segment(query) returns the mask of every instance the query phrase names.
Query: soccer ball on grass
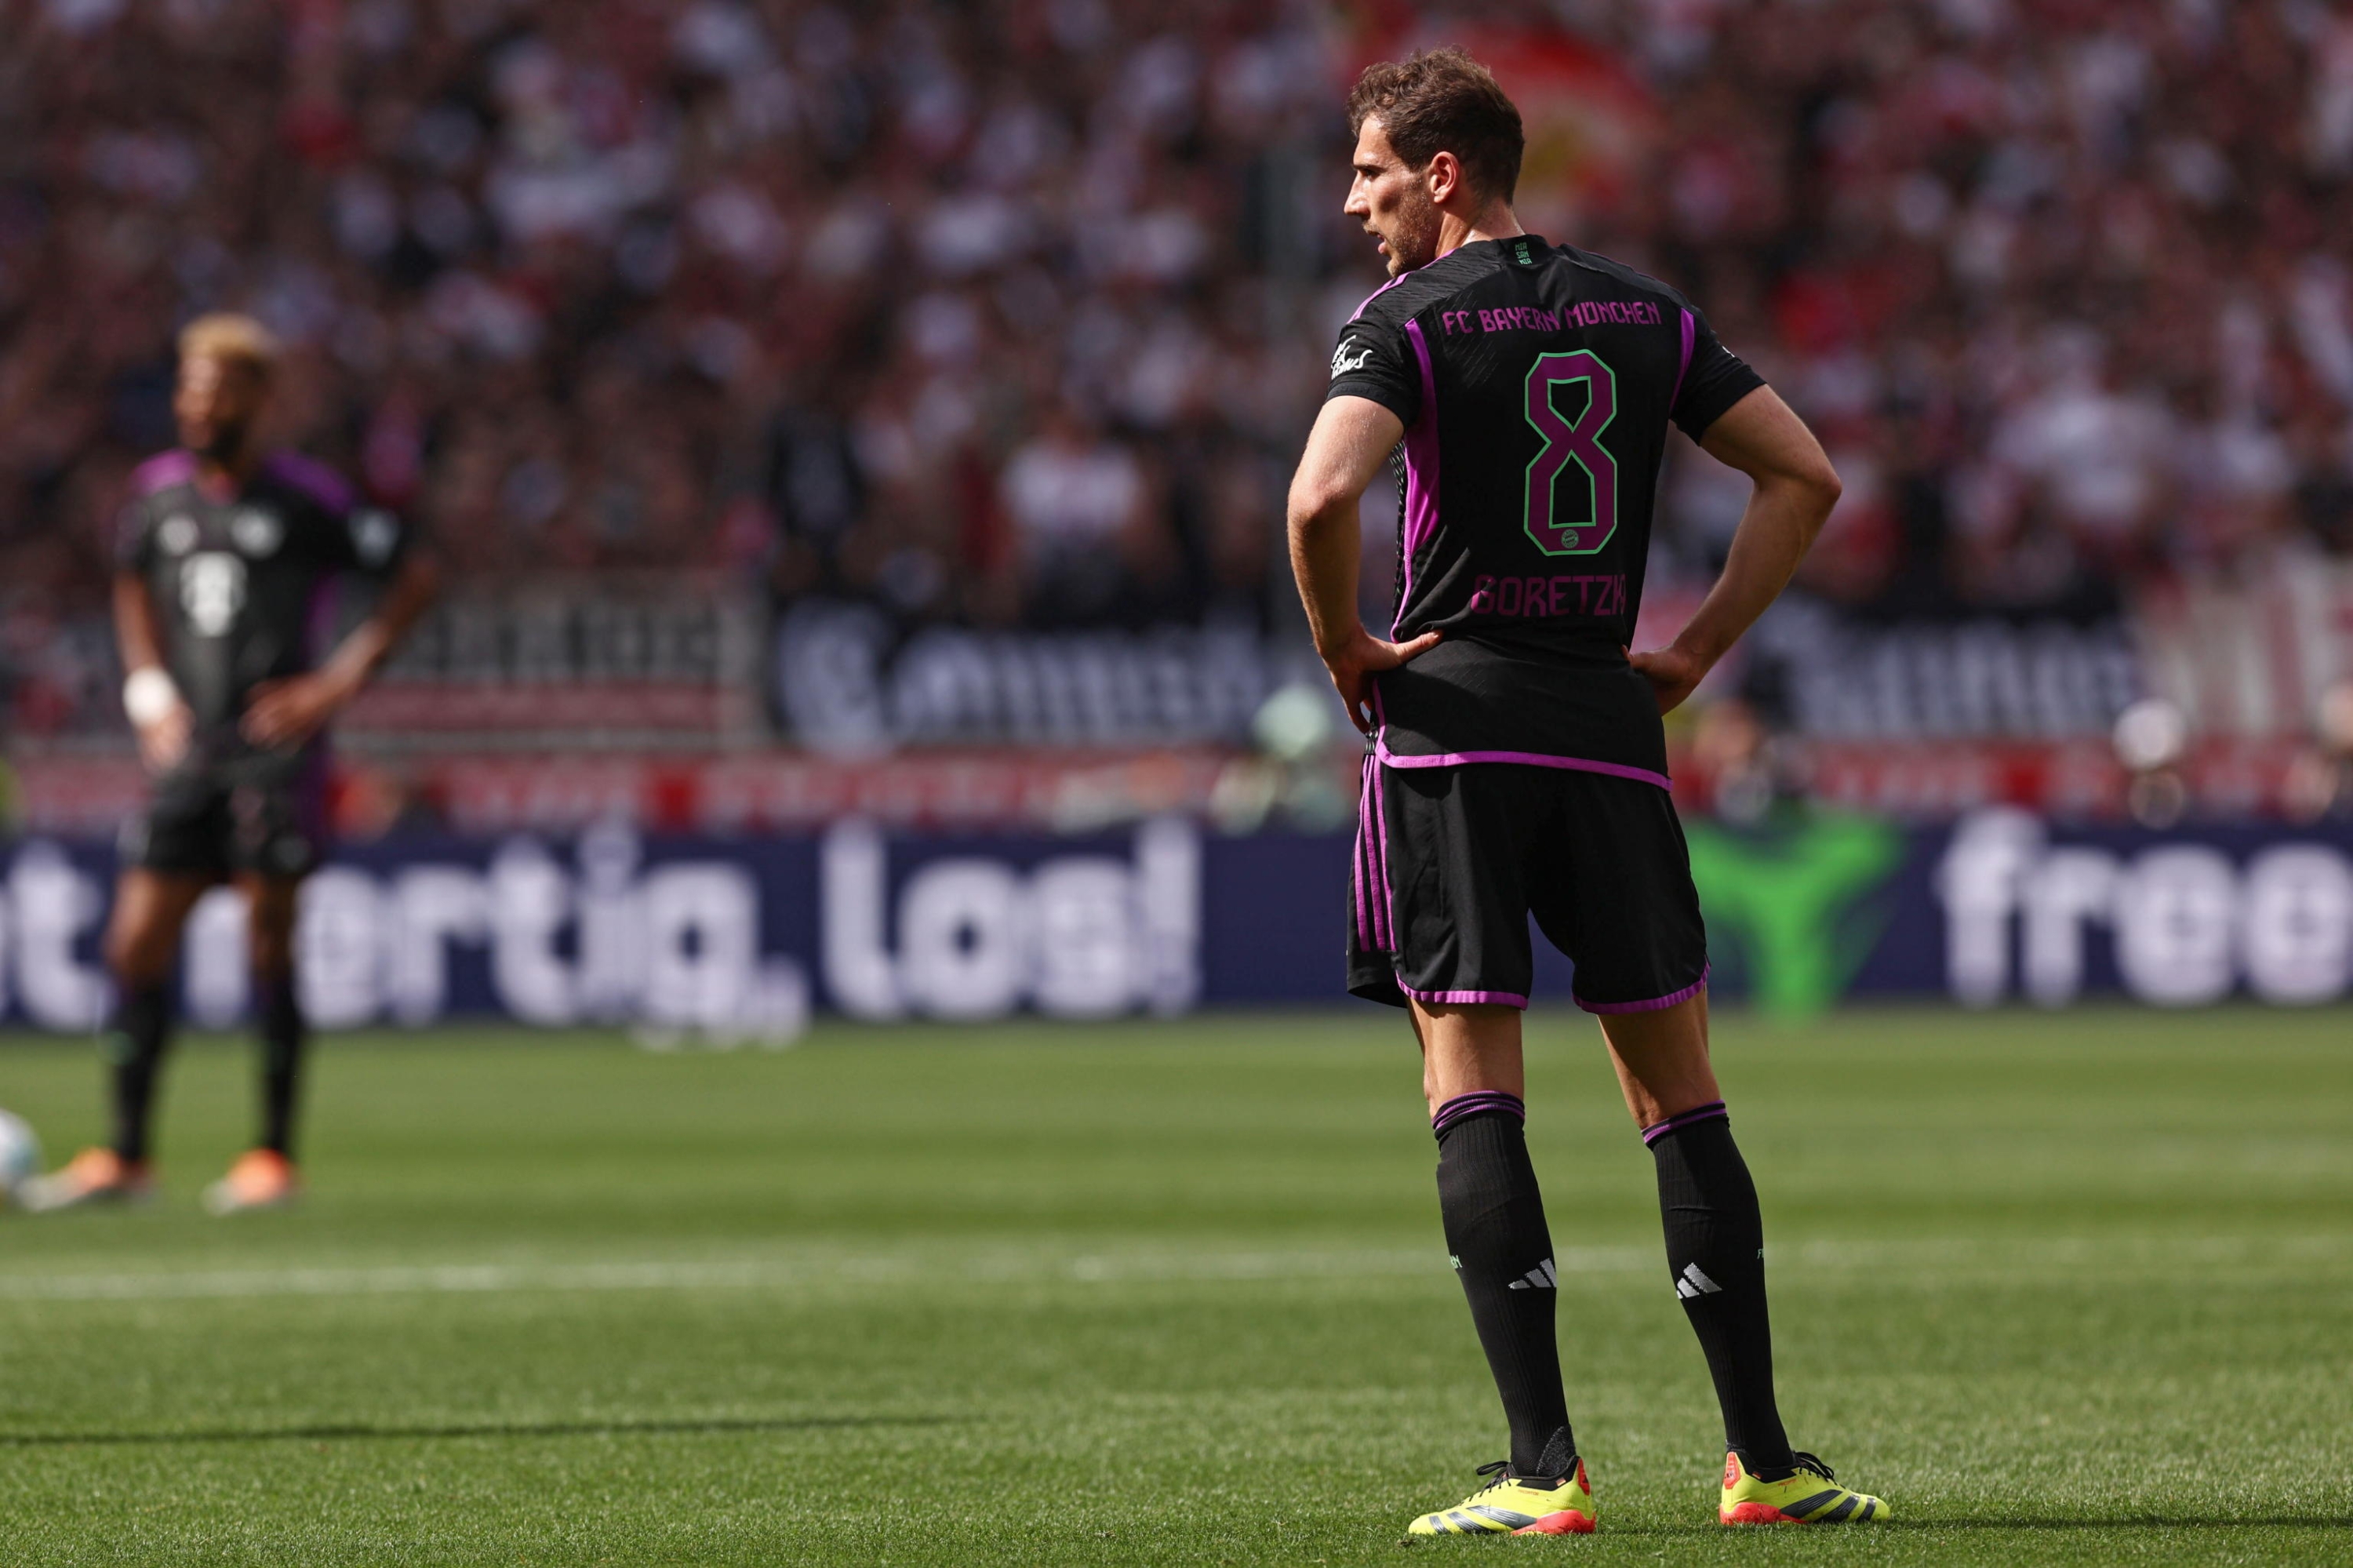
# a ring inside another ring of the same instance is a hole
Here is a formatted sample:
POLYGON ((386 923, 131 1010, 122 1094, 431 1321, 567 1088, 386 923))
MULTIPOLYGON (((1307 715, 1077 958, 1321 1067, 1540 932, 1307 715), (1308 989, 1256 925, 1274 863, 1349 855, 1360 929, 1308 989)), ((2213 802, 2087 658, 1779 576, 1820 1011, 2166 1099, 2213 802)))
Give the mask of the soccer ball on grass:
POLYGON ((19 1186, 40 1169, 40 1148, 38 1139, 26 1120, 0 1108, 0 1209, 14 1203, 19 1186))

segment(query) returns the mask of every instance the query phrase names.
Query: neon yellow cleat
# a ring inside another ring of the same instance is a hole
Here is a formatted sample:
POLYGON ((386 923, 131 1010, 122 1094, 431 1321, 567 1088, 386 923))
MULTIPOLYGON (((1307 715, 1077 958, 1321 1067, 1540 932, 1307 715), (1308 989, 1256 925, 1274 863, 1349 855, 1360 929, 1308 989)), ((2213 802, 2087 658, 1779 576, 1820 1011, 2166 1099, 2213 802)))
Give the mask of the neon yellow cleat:
POLYGON ((1718 1519, 1724 1525, 1857 1523, 1886 1520, 1889 1510, 1881 1499, 1838 1486, 1831 1467, 1811 1454, 1796 1453, 1797 1473, 1784 1481, 1765 1481, 1748 1473, 1736 1452, 1727 1454, 1718 1519))
POLYGON ((1409 1535, 1423 1536, 1502 1533, 1554 1535, 1593 1532, 1599 1519, 1585 1466, 1579 1457, 1574 1475, 1546 1488, 1510 1475, 1507 1460, 1482 1467, 1478 1473, 1494 1478, 1453 1510, 1420 1516, 1408 1527, 1409 1535))

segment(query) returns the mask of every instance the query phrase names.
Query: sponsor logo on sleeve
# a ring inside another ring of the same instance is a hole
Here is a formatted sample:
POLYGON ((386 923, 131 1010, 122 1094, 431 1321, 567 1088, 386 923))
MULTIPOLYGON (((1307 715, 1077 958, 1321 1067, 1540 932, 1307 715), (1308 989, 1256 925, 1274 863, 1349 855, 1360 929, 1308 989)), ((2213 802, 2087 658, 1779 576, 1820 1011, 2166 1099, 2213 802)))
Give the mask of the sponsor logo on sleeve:
POLYGON ((1331 362, 1331 374, 1333 377, 1361 369, 1368 363, 1373 351, 1370 345, 1345 340, 1335 350, 1331 362))

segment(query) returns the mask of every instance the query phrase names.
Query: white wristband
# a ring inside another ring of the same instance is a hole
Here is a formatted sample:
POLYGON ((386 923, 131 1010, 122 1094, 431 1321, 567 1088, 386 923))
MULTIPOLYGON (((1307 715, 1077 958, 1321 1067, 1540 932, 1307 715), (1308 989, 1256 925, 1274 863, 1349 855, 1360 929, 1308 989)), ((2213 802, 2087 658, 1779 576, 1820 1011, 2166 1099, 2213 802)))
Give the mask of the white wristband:
POLYGON ((125 713, 134 726, 143 728, 165 721, 181 706, 181 697, 168 673, 152 664, 131 672, 124 683, 122 696, 125 713))

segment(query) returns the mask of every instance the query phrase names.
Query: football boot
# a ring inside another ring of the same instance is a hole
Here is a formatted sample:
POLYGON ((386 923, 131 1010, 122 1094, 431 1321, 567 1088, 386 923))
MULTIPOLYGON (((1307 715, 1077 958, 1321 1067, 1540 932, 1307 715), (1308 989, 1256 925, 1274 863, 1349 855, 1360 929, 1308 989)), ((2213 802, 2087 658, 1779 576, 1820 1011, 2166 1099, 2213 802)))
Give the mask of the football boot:
POLYGON ((1550 1535, 1590 1533, 1596 1529, 1598 1514, 1584 1461, 1579 1457, 1572 1474, 1552 1482, 1513 1476, 1507 1460, 1482 1467, 1479 1473, 1493 1478, 1453 1509, 1419 1517, 1408 1527, 1409 1535, 1422 1536, 1512 1533, 1550 1535))
POLYGON ((1884 1521, 1889 1514, 1882 1499, 1839 1486, 1831 1468, 1812 1454, 1795 1453, 1796 1472, 1787 1479, 1767 1482, 1748 1472, 1737 1452, 1727 1453, 1719 1508, 1719 1520, 1725 1525, 1765 1524, 1827 1524, 1884 1521))
POLYGON ((285 1207, 294 1202, 300 1191, 294 1166, 284 1155, 267 1149, 255 1149, 239 1157, 225 1176, 204 1190, 203 1203, 210 1213, 221 1215, 285 1207))
POLYGON ((28 1178, 16 1188, 16 1202, 28 1212, 51 1212, 87 1205, 143 1202, 153 1195, 153 1177, 146 1161, 126 1161, 111 1148, 86 1148, 55 1172, 28 1178))

